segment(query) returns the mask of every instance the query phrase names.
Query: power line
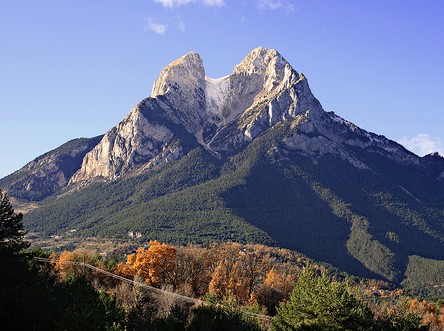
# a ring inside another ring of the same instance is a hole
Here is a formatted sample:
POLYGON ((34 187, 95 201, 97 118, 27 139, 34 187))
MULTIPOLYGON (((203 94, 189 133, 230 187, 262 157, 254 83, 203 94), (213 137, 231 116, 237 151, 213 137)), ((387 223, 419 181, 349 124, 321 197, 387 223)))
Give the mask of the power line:
MULTIPOLYGON (((110 277, 148 289, 156 293, 166 294, 185 301, 203 305, 208 303, 208 302, 182 295, 176 293, 161 289, 139 282, 121 276, 107 271, 99 268, 87 263, 83 262, 71 261, 67 261, 53 260, 48 258, 34 257, 34 260, 45 263, 56 263, 76 265, 89 268, 89 269, 97 271, 110 277)), ((242 314, 264 320, 268 322, 274 318, 267 315, 263 315, 250 312, 240 311, 242 314)))

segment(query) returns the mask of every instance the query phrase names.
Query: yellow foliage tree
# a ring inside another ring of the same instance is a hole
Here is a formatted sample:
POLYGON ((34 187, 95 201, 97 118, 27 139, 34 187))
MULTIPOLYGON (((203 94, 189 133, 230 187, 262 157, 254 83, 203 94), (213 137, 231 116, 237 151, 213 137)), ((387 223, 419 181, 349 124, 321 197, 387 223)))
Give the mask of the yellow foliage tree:
POLYGON ((141 247, 137 249, 136 253, 128 255, 127 260, 125 265, 119 263, 117 270, 119 273, 127 276, 134 276, 136 275, 140 277, 149 285, 158 285, 171 283, 171 278, 172 278, 175 265, 176 248, 167 244, 156 241, 150 241, 148 250, 141 247))
POLYGON ((74 261, 74 256, 73 252, 67 251, 62 251, 58 257, 56 254, 52 254, 51 257, 54 262, 54 270, 59 273, 60 276, 62 277, 69 273, 69 272, 73 270, 73 265, 66 263, 66 262, 70 261, 74 261))
POLYGON ((429 326, 430 330, 434 331, 435 330, 444 330, 444 309, 438 310, 434 304, 430 303, 425 300, 419 301, 418 299, 414 299, 410 301, 409 306, 410 311, 417 314, 421 317, 423 324, 429 326))
POLYGON ((63 251, 58 255, 54 253, 50 256, 53 261, 54 269, 62 278, 69 274, 73 272, 85 275, 86 269, 78 264, 68 262, 86 263, 91 264, 96 264, 95 261, 94 251, 89 250, 80 248, 73 251, 63 251))

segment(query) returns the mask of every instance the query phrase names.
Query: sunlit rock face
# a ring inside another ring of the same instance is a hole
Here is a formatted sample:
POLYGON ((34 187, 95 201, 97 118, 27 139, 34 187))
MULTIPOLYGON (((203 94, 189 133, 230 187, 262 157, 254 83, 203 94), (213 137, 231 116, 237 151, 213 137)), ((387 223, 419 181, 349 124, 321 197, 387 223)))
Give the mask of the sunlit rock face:
POLYGON ((400 145, 383 137, 366 131, 330 112, 325 112, 311 91, 305 76, 295 70, 276 50, 259 47, 250 52, 234 69, 232 73, 220 78, 207 78, 202 58, 195 52, 188 53, 164 68, 155 82, 150 97, 137 104, 124 120, 105 134, 101 142, 85 156, 81 167, 69 181, 73 183, 99 178, 110 180, 135 171, 140 171, 182 157, 191 147, 183 145, 184 135, 190 135, 196 146, 200 145, 218 158, 232 154, 275 126, 289 121, 298 127, 289 135, 282 138, 282 147, 315 158, 328 154, 340 157, 360 169, 370 169, 365 163, 350 152, 349 147, 367 149, 386 156, 398 162, 419 165, 420 158, 406 150, 400 145))
POLYGON ((100 177, 108 179, 112 179, 129 172, 146 163, 156 158, 172 140, 174 135, 168 128, 148 121, 141 111, 138 104, 121 123, 106 133, 101 142, 86 155, 83 161, 81 169, 72 177, 71 182, 76 182, 89 179, 95 177, 100 177))

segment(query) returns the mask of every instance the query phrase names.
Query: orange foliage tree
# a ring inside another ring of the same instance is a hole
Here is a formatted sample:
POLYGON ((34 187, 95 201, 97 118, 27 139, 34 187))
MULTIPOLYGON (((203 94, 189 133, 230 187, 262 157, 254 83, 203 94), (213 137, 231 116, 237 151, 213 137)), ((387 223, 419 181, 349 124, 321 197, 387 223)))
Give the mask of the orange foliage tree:
POLYGON ((422 319, 422 324, 429 326, 429 330, 432 331, 444 330, 444 308, 438 309, 435 304, 427 302, 426 300, 419 301, 418 299, 414 299, 410 301, 409 306, 410 311, 419 315, 422 319))
POLYGON ((63 251, 58 255, 54 253, 53 252, 50 256, 53 262, 55 272, 56 271, 62 277, 71 271, 73 267, 74 266, 65 262, 70 261, 74 261, 74 256, 73 252, 67 251, 63 251))
POLYGON ((96 265, 97 260, 94 251, 79 248, 73 251, 63 251, 58 255, 54 253, 51 254, 50 257, 53 261, 54 269, 62 278, 66 276, 71 273, 75 273, 80 274, 86 276, 86 269, 82 266, 78 264, 68 262, 84 263, 96 265))
POLYGON ((219 260, 215 269, 212 275, 212 278, 209 284, 209 292, 215 295, 219 299, 221 299, 228 295, 233 295, 233 277, 234 265, 238 257, 240 244, 233 244, 229 243, 222 246, 219 250, 219 260))
POLYGON ((214 270, 209 286, 209 292, 215 295, 218 299, 222 299, 227 296, 236 299, 239 303, 243 303, 251 302, 255 288, 264 274, 264 271, 267 267, 268 254, 260 251, 255 247, 251 245, 243 245, 235 243, 226 243, 217 248, 212 248, 217 250, 219 259, 218 263, 214 270))
POLYGON ((137 249, 136 253, 128 255, 127 260, 125 264, 121 263, 117 266, 116 272, 125 276, 140 276, 148 285, 162 285, 171 284, 173 279, 173 273, 175 266, 175 262, 176 248, 167 244, 156 241, 150 241, 148 250, 141 247, 137 249))
POLYGON ((294 269, 292 270, 287 266, 288 270, 282 271, 276 270, 275 268, 271 268, 268 272, 262 284, 258 286, 254 294, 256 301, 261 305, 265 306, 270 313, 275 313, 275 307, 282 301, 288 299, 293 289, 299 270, 294 269))

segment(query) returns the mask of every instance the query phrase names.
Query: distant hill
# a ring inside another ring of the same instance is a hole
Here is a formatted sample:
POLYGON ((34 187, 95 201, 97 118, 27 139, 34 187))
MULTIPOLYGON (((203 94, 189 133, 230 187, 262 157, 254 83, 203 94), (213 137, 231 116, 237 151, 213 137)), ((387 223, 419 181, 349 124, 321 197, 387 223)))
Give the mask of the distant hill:
POLYGON ((32 161, 19 170, 10 175, 0 179, 0 187, 4 188, 8 191, 9 195, 24 201, 39 201, 59 191, 66 186, 73 175, 79 169, 86 154, 101 140, 103 136, 98 136, 94 138, 81 138, 72 140, 51 151, 46 153, 32 161))

